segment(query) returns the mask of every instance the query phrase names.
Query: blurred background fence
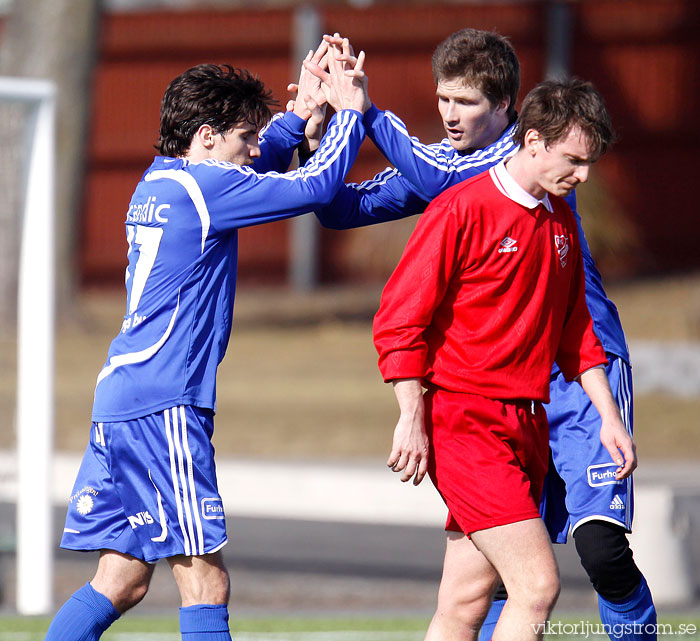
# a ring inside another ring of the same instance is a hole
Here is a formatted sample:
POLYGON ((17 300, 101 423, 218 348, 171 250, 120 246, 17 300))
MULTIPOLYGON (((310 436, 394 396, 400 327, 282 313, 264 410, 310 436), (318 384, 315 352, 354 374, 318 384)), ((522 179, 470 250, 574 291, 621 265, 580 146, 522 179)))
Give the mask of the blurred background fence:
MULTIPOLYGON (((592 186, 580 191, 589 239, 600 267, 608 276, 634 276, 700 268, 696 237, 697 211, 694 188, 700 132, 696 115, 700 109, 699 50, 700 4, 692 0, 590 0, 564 3, 570 16, 563 39, 571 73, 592 80, 604 94, 622 140, 597 168, 592 186)), ((185 68, 204 61, 225 62, 252 70, 269 86, 282 106, 287 100, 286 85, 296 74, 298 61, 294 59, 294 7, 266 9, 207 9, 124 11, 104 9, 99 20, 98 47, 93 79, 85 179, 79 217, 78 274, 81 285, 121 284, 124 270, 124 211, 135 184, 152 157, 157 136, 160 98, 167 83, 185 68)), ((340 31, 367 52, 371 97, 378 106, 393 110, 405 120, 410 131, 425 141, 437 141, 444 136, 436 110, 430 60, 433 49, 446 35, 464 26, 495 30, 511 38, 523 66, 521 97, 544 77, 551 43, 548 26, 552 2, 514 0, 510 2, 377 3, 367 8, 355 8, 339 3, 316 4, 322 32, 340 31)), ((383 280, 394 265, 413 222, 345 232, 322 231, 318 260, 320 283, 352 283, 383 280)), ((244 231, 241 236, 240 282, 281 283, 288 275, 290 223, 286 221, 244 231)), ((350 175, 351 180, 367 179, 387 163, 368 141, 350 175)))

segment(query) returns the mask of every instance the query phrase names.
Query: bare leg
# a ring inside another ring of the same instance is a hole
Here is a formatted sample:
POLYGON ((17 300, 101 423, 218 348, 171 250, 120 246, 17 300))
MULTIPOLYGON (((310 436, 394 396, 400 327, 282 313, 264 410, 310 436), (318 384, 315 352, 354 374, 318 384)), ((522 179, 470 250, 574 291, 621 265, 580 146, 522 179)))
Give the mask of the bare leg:
POLYGON ((186 556, 176 556, 168 559, 181 595, 182 607, 202 604, 219 605, 228 603, 230 591, 228 573, 223 563, 220 552, 194 557, 186 556))
POLYGON ((93 588, 110 600, 117 611, 123 613, 141 601, 147 592, 153 572, 154 566, 129 555, 110 550, 102 550, 95 576, 90 582, 93 588))
POLYGON ((551 613, 560 590, 558 570, 549 537, 540 518, 517 522, 472 533, 472 539, 475 545, 497 570, 509 595, 493 636, 494 641, 532 641, 543 638, 544 625, 551 613))
POLYGON ((442 577, 438 597, 438 605, 424 641, 472 641, 476 639, 481 625, 490 605, 490 600, 498 578, 495 569, 482 553, 477 549, 470 539, 461 533, 447 532, 446 550, 442 577))
POLYGON ((131 556, 108 550, 102 550, 100 556, 96 573, 92 581, 75 591, 54 616, 45 637, 45 641, 73 641, 77 639, 96 640, 118 619, 121 614, 138 603, 147 592, 153 568, 147 564, 131 556))

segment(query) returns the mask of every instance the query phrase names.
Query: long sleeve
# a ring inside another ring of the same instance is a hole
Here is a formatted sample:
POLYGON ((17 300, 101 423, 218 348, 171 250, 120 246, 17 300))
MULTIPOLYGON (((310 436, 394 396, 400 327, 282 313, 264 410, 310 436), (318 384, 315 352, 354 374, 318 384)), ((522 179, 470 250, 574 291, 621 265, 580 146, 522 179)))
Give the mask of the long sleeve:
POLYGON ((571 379, 586 369, 605 362, 605 355, 595 334, 585 301, 583 272, 574 218, 562 200, 554 199, 552 212, 542 203, 525 206, 504 193, 492 170, 448 190, 431 203, 417 225, 398 266, 386 286, 374 326, 374 338, 379 357, 380 370, 385 380, 413 377, 452 391, 478 394, 490 398, 525 398, 548 402, 550 371, 556 358, 566 376, 571 379))
POLYGON ((335 229, 350 229, 400 219, 423 212, 429 202, 417 194, 413 186, 394 169, 388 168, 372 179, 358 184, 343 184, 327 207, 316 209, 316 216, 324 227, 335 229))
POLYGON ((396 168, 388 168, 370 180, 357 184, 344 184, 328 206, 315 212, 322 225, 335 229, 349 229, 398 219, 423 212, 428 203, 446 189, 485 171, 513 152, 516 147, 512 140, 512 127, 506 130, 497 141, 485 148, 466 155, 459 154, 447 141, 436 144, 425 145, 409 134, 400 119, 390 112, 380 111, 373 105, 364 116, 363 120, 369 137, 396 168))
POLYGON ((127 314, 97 380, 93 417, 97 420, 117 420, 147 415, 166 407, 185 404, 216 410, 216 370, 224 355, 231 331, 237 270, 238 228, 301 214, 331 199, 355 158, 365 133, 359 111, 343 110, 336 115, 312 164, 295 172, 258 174, 250 167, 211 160, 193 163, 181 158, 156 157, 135 189, 126 216, 126 234, 129 247, 126 276, 127 314))
POLYGON ((266 126, 260 131, 259 140, 261 156, 254 161, 253 168, 257 173, 264 173, 272 171, 285 172, 290 166, 294 150, 303 141, 306 121, 290 111, 276 114, 266 126))
POLYGON ((186 165, 181 169, 166 169, 150 172, 145 179, 149 181, 168 179, 180 183, 187 192, 201 221, 203 238, 215 232, 225 233, 235 229, 282 219, 301 214, 328 203, 341 185, 346 174, 355 159, 364 136, 364 131, 360 113, 352 110, 344 110, 335 114, 315 156, 307 165, 294 171, 285 173, 271 172, 260 174, 251 167, 207 160, 200 163, 186 165))
POLYGON ((512 139, 513 126, 509 127, 495 142, 470 154, 460 154, 445 139, 440 143, 426 145, 410 135, 404 123, 396 115, 389 111, 382 111, 373 106, 364 115, 364 122, 368 136, 404 178, 412 184, 418 194, 430 201, 446 189, 462 181, 482 173, 500 162, 517 148, 512 139))
POLYGON ((442 302, 453 274, 460 263, 465 234, 460 223, 460 216, 449 211, 450 200, 445 204, 432 204, 420 219, 399 263, 384 289, 379 308, 374 320, 374 342, 379 355, 379 367, 385 381, 401 378, 424 377, 429 369, 427 361, 429 346, 425 334, 426 328, 431 324, 435 311, 442 302))

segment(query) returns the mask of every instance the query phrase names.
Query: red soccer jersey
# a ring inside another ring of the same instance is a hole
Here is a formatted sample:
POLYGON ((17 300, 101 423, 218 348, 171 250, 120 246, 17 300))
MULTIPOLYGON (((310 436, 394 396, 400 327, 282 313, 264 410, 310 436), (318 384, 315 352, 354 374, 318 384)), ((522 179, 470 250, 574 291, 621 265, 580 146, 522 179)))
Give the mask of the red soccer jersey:
POLYGON ((385 380, 418 377, 448 390, 472 393, 495 399, 522 398, 549 402, 549 375, 555 359, 568 381, 590 368, 606 362, 604 351, 592 328, 592 321, 585 302, 583 266, 574 216, 564 200, 553 196, 537 201, 518 186, 502 164, 446 191, 434 200, 421 217, 399 263, 386 286, 374 322, 374 341, 379 354, 379 368, 385 380))

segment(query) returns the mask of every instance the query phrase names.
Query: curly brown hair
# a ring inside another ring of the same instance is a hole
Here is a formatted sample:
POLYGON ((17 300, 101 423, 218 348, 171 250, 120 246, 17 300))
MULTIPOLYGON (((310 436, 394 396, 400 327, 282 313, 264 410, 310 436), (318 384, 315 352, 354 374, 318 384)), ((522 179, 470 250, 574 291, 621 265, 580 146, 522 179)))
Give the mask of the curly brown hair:
POLYGON ((276 103, 262 82, 247 71, 227 65, 202 64, 189 69, 171 81, 163 96, 160 114, 160 138, 155 146, 161 154, 173 157, 183 156, 188 152, 194 135, 203 124, 209 124, 217 134, 227 132, 240 123, 249 123, 260 129, 271 117, 271 109, 276 103))

